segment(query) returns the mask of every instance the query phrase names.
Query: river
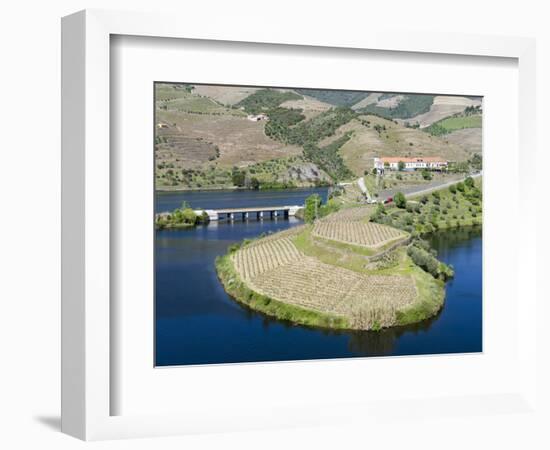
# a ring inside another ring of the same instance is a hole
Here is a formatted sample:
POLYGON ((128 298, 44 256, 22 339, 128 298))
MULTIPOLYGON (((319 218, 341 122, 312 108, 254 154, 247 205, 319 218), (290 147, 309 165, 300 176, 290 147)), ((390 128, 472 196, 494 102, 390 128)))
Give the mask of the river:
MULTIPOLYGON (((155 334, 156 366, 336 358, 347 357, 482 352, 482 235, 480 229, 469 229, 441 232, 429 238, 440 259, 454 267, 456 277, 446 284, 446 302, 441 312, 434 318, 412 326, 383 330, 379 332, 337 332, 297 326, 267 317, 237 303, 227 295, 217 278, 214 265, 215 256, 224 254, 230 244, 268 232, 278 231, 300 224, 300 220, 292 218, 286 219, 224 223, 217 223, 186 230, 156 230, 155 267, 155 334)), ((170 210, 187 200, 193 207, 204 208, 303 204, 304 198, 315 192, 326 198, 327 189, 300 189, 281 191, 206 191, 157 194, 156 211, 170 210)))

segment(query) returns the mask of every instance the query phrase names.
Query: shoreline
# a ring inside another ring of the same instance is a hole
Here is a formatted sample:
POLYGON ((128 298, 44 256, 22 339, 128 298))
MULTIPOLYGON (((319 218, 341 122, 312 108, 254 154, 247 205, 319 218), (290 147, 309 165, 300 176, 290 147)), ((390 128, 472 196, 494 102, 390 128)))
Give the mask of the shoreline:
POLYGON ((309 186, 279 187, 271 187, 255 189, 242 187, 233 186, 223 187, 203 187, 199 188, 171 189, 167 189, 155 187, 155 194, 160 193, 162 194, 167 193, 175 193, 198 192, 204 191, 207 192, 217 192, 226 191, 231 192, 240 191, 244 191, 248 192, 253 191, 279 191, 290 190, 294 191, 297 190, 320 189, 333 187, 333 185, 321 185, 319 186, 313 185, 309 186))

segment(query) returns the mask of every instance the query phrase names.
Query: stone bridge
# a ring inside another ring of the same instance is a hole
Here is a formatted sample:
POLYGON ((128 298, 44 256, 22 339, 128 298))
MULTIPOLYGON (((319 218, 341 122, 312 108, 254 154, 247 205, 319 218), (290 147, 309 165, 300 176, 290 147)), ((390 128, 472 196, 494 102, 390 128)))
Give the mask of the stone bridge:
POLYGON ((231 208, 198 210, 194 211, 198 214, 207 213, 211 221, 224 220, 246 220, 250 217, 256 217, 256 219, 260 219, 268 217, 270 218, 294 216, 299 209, 304 207, 297 205, 291 206, 276 206, 254 207, 231 208))

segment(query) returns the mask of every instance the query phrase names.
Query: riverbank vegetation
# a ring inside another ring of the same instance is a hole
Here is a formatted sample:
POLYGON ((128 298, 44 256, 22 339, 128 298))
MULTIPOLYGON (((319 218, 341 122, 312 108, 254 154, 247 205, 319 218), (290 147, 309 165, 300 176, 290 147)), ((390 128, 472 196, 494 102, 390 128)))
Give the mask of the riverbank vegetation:
POLYGON ((205 224, 209 222, 209 217, 207 213, 198 214, 185 202, 183 202, 182 206, 173 210, 172 212, 161 213, 156 215, 155 220, 155 229, 173 229, 190 228, 201 224, 205 224))

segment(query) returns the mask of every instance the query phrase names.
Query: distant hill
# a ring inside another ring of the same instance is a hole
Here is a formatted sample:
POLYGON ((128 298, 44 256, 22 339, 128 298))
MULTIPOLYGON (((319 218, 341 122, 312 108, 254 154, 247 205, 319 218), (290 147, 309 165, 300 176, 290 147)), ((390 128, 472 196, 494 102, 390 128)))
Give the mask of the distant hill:
POLYGON ((229 188, 235 185, 235 180, 257 183, 264 187, 308 186, 348 180, 372 168, 374 156, 439 156, 454 161, 466 161, 473 153, 481 150, 481 129, 459 129, 477 124, 475 117, 467 119, 440 117, 443 112, 471 108, 480 101, 463 97, 425 96, 404 94, 300 89, 278 89, 223 86, 180 84, 156 84, 155 156, 157 189, 229 188), (423 115, 439 117, 439 127, 445 127, 445 133, 434 135, 409 122, 423 115), (410 119, 394 118, 412 115, 410 119))
POLYGON ((367 114, 375 114, 388 119, 407 119, 429 111, 433 103, 435 96, 431 95, 401 94, 383 94, 379 99, 377 103, 372 103, 356 111, 367 114))
POLYGON ((350 107, 364 99, 369 95, 369 92, 363 91, 347 91, 333 90, 311 89, 294 89, 297 93, 311 97, 334 106, 346 107, 350 107))

